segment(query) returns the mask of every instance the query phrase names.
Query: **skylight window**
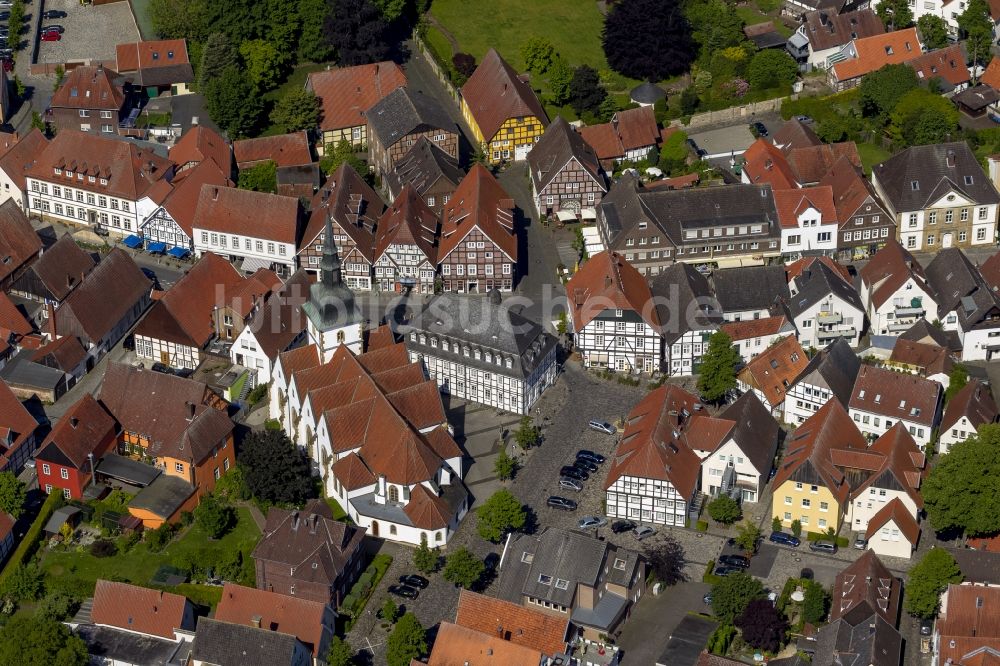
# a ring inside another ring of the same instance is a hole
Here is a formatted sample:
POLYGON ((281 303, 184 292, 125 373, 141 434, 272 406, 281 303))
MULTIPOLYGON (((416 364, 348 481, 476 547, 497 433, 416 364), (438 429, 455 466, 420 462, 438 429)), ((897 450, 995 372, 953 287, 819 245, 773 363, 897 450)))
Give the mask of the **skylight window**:
POLYGON ((540 574, 538 580, 539 583, 548 586, 552 584, 552 576, 547 575, 543 574, 540 574))

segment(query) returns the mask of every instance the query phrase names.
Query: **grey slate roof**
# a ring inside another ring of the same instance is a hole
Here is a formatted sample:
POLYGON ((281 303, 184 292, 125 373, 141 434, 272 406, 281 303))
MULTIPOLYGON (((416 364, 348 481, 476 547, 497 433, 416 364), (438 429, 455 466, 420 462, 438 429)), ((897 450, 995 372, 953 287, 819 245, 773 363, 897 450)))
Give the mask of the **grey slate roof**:
POLYGON ((852 626, 846 619, 842 618, 820 629, 817 636, 816 649, 812 662, 813 666, 899 666, 902 652, 902 638, 898 631, 880 616, 876 614, 872 620, 866 618, 857 624, 852 626), (869 626, 873 621, 874 629, 869 626))
POLYGON ((925 269, 926 280, 934 293, 934 299, 938 306, 938 319, 943 319, 949 313, 956 312, 959 325, 966 331, 977 328, 996 327, 996 322, 990 321, 991 316, 1000 315, 1000 296, 992 290, 979 271, 959 248, 949 248, 939 251, 925 269))
POLYGON ((385 175, 386 183, 390 192, 397 196, 406 184, 412 185, 420 196, 426 198, 425 195, 433 185, 443 178, 451 185, 452 189, 457 188, 465 174, 453 158, 435 145, 425 137, 420 137, 409 151, 397 161, 392 171, 385 175))
POLYGON ((906 331, 897 337, 900 340, 906 340, 918 342, 925 341, 929 338, 936 345, 954 352, 960 352, 962 349, 962 344, 956 332, 952 331, 946 331, 932 324, 922 317, 906 331))
POLYGON ((193 659, 219 666, 267 666, 292 665, 297 641, 295 636, 265 629, 217 621, 203 616, 198 622, 196 634, 193 643, 191 655, 193 659))
POLYGON ((843 338, 839 338, 815 355, 791 385, 793 386, 803 381, 811 385, 828 388, 843 406, 847 407, 855 382, 861 366, 861 361, 843 338))
POLYGON ((161 474, 137 494, 130 503, 131 507, 147 510, 157 516, 168 518, 192 495, 195 489, 191 484, 178 477, 161 474))
POLYGON ((419 129, 441 129, 451 132, 458 132, 455 124, 435 101, 418 91, 411 91, 406 87, 396 89, 373 106, 364 114, 374 133, 385 147, 391 146, 408 134, 419 129))
POLYGON ((558 341, 538 324, 513 311, 501 301, 494 302, 496 294, 485 296, 460 294, 448 292, 433 297, 422 310, 413 317, 408 324, 400 327, 407 348, 442 357, 452 357, 461 364, 479 367, 496 373, 523 378, 529 377, 555 346, 558 341), (408 338, 411 331, 445 337, 512 358, 512 368, 465 356, 460 352, 448 352, 439 346, 423 345, 408 338))
POLYGON ((965 141, 911 147, 893 156, 873 168, 873 177, 877 179, 896 212, 922 210, 948 193, 954 191, 978 204, 1000 204, 1000 195, 983 170, 966 142, 965 141), (953 157, 954 166, 948 166, 949 155, 953 157))
POLYGON ((689 331, 715 331, 722 324, 723 318, 717 302, 706 278, 689 264, 679 263, 671 265, 652 278, 650 287, 655 300, 658 317, 661 324, 661 333, 669 345, 689 331))
POLYGON ((732 420, 737 423, 728 437, 735 441, 749 460, 763 476, 769 473, 777 450, 779 430, 778 422, 772 417, 768 408, 764 406, 753 391, 744 394, 736 401, 719 414, 719 418, 732 420))
POLYGON ((606 189, 600 170, 599 161, 595 150, 561 116, 557 116, 552 122, 527 156, 529 170, 536 192, 541 192, 564 168, 573 158, 596 180, 606 189))
POLYGON ((696 666, 700 654, 707 644, 709 638, 717 626, 717 622, 703 617, 692 615, 686 615, 672 632, 664 650, 657 660, 657 666, 696 666))
POLYGON ((814 262, 810 268, 805 270, 796 281, 800 291, 789 298, 788 307, 792 317, 796 317, 809 307, 831 294, 836 296, 863 313, 865 309, 856 290, 840 276, 836 274, 827 266, 820 262, 814 262))
POLYGON ((964 582, 995 585, 1000 584, 1000 553, 988 551, 975 550, 964 548, 949 548, 948 552, 953 556, 964 577, 964 582))
POLYGON ((88 655, 116 661, 120 663, 142 664, 146 666, 169 666, 186 664, 186 658, 191 644, 186 641, 172 641, 157 637, 139 634, 118 629, 90 624, 77 626, 75 634, 86 642, 88 655))
POLYGON ((715 294, 723 313, 751 310, 766 310, 779 298, 788 298, 789 292, 784 266, 757 266, 715 270, 712 275, 715 294))

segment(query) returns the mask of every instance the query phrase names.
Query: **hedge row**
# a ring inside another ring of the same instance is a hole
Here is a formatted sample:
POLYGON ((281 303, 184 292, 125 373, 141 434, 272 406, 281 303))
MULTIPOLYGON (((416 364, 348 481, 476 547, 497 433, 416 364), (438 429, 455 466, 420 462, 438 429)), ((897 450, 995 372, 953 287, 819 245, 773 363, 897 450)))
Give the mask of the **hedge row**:
POLYGON ((64 500, 61 493, 51 493, 43 504, 36 518, 26 533, 21 542, 0 574, 0 585, 4 582, 19 565, 27 563, 36 552, 41 541, 43 528, 55 510, 63 506, 64 500))

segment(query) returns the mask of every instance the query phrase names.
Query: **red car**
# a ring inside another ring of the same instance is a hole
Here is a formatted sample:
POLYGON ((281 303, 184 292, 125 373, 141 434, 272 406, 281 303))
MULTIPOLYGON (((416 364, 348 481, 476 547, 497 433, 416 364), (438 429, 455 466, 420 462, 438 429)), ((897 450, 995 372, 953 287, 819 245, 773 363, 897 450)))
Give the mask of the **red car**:
POLYGON ((41 33, 40 37, 41 41, 60 41, 62 36, 59 32, 55 31, 46 31, 41 33))
POLYGON ((4 72, 10 72, 14 70, 14 64, 15 64, 13 60, 9 58, 2 60, 2 67, 4 72))

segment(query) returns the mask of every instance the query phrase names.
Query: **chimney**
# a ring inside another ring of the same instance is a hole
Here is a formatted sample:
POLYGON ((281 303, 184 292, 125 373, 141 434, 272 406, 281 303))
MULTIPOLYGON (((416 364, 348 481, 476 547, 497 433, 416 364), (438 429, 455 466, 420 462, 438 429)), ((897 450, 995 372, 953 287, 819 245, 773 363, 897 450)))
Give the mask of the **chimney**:
POLYGON ((75 279, 73 275, 67 275, 66 282, 67 280, 67 287, 68 289, 72 289, 74 285, 75 279))
POLYGON ((606 289, 612 285, 612 279, 610 275, 606 276, 605 277, 604 285, 606 289))
POLYGON ((318 516, 315 514, 311 514, 309 518, 310 524, 310 534, 315 535, 317 531, 318 516))
POLYGON ((292 514, 292 530, 296 532, 299 524, 299 512, 295 510, 292 514))
POLYGON ((186 402, 187 412, 187 421, 191 421, 195 418, 196 406, 193 402, 186 402))
POLYGON ((214 186, 213 191, 213 195, 212 200, 217 202, 219 193, 219 188, 214 186))
POLYGON ((79 424, 79 419, 74 416, 70 418, 70 425, 72 429, 76 429, 79 424))
POLYGON ((48 334, 52 342, 57 339, 57 330, 55 308, 52 303, 47 303, 46 306, 47 322, 48 334))
POLYGON ((253 615, 251 618, 251 625, 255 628, 260 629, 262 621, 262 615, 253 615))
POLYGON ((956 163, 956 156, 954 150, 949 150, 947 154, 946 161, 948 167, 955 167, 956 163))

